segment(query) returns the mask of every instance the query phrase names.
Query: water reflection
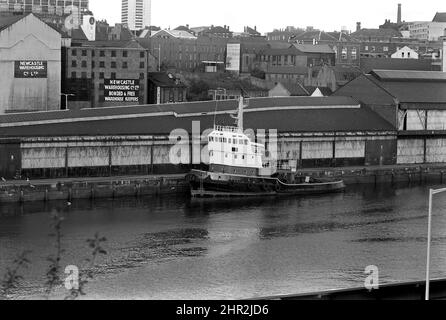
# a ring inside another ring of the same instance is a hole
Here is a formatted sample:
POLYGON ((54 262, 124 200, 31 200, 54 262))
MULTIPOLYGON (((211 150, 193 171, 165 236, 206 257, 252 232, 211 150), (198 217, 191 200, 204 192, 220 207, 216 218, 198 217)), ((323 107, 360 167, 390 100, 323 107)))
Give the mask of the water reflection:
MULTIPOLYGON (((86 255, 85 240, 98 232, 108 238, 107 246, 108 256, 100 262, 94 274, 101 279, 89 289, 95 298, 107 297, 148 298, 244 298, 339 288, 362 284, 364 267, 371 264, 380 265, 380 273, 385 281, 421 279, 423 275, 428 187, 361 186, 347 189, 346 193, 315 196, 267 198, 193 200, 183 196, 171 196, 86 201, 39 203, 28 203, 20 205, 4 204, 0 205, 0 249, 2 253, 0 264, 0 276, 17 253, 24 249, 33 251, 33 265, 26 275, 26 284, 18 294, 26 298, 40 289, 46 266, 45 257, 51 252, 52 244, 48 237, 51 213, 57 212, 65 218, 63 226, 63 245, 67 253, 63 264, 81 263, 86 255)), ((446 218, 438 209, 446 207, 446 198, 439 197, 436 202, 433 254, 434 276, 445 275, 441 267, 446 263, 446 218)))

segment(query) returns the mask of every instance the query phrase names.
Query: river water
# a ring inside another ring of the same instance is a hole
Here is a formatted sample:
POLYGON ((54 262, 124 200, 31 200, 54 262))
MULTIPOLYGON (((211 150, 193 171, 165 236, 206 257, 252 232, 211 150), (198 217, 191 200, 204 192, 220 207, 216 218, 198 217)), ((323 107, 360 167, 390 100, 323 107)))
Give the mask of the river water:
MULTIPOLYGON (((54 239, 50 237, 50 216, 55 213, 65 217, 62 226, 63 265, 85 266, 84 260, 90 256, 86 240, 98 233, 108 239, 104 246, 108 253, 97 260, 93 278, 85 288, 88 299, 238 299, 302 293, 364 286, 366 266, 374 265, 379 268, 380 283, 422 280, 425 275, 428 186, 351 186, 345 193, 332 195, 266 199, 194 200, 180 196, 151 197, 140 199, 81 201, 70 204, 63 202, 16 205, 2 205, 0 209, 0 277, 19 253, 29 249, 30 266, 22 272, 24 279, 12 297, 18 299, 42 299, 47 265, 46 259, 54 250, 54 239)), ((446 213, 440 209, 446 207, 446 195, 437 195, 435 206, 432 258, 432 278, 446 277, 446 213)), ((62 299, 66 293, 64 288, 57 288, 51 298, 62 299)))

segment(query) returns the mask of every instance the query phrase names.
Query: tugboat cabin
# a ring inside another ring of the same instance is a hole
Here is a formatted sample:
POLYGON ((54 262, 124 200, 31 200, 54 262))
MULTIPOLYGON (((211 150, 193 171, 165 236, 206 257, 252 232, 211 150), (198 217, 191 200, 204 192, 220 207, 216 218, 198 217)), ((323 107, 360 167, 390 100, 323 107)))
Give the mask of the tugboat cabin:
POLYGON ((259 176, 263 165, 262 159, 265 153, 265 146, 256 143, 252 143, 248 136, 244 134, 242 130, 236 127, 215 126, 214 130, 209 136, 208 142, 210 171, 215 172, 235 175, 254 176, 259 176))

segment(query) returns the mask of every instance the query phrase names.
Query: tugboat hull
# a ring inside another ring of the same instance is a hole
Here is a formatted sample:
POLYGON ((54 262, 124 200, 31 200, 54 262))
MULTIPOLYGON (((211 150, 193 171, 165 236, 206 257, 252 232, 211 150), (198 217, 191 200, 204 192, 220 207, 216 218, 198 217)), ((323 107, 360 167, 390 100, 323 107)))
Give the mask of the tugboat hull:
POLYGON ((293 195, 320 194, 328 193, 339 192, 345 190, 345 185, 343 181, 324 182, 320 181, 310 181, 309 183, 289 184, 285 183, 277 178, 251 176, 235 175, 220 173, 201 171, 192 171, 187 178, 189 182, 192 196, 201 198, 210 197, 245 197, 262 196, 293 195))

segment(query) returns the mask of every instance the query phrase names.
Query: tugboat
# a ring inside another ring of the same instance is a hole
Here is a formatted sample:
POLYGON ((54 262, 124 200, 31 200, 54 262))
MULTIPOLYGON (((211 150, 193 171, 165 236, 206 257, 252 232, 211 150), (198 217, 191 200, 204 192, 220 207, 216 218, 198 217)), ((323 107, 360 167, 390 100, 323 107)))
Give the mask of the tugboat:
POLYGON ((248 136, 244 134, 243 129, 244 98, 240 97, 238 115, 233 117, 237 120, 237 127, 219 126, 214 124, 214 130, 208 135, 209 171, 193 170, 186 176, 190 186, 192 197, 200 198, 215 197, 242 197, 290 195, 319 194, 344 191, 345 187, 344 181, 323 181, 308 177, 299 177, 300 181, 290 184, 277 174, 277 168, 265 160, 265 146, 257 143, 253 143, 248 136))

